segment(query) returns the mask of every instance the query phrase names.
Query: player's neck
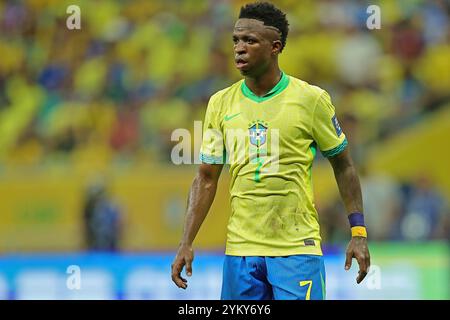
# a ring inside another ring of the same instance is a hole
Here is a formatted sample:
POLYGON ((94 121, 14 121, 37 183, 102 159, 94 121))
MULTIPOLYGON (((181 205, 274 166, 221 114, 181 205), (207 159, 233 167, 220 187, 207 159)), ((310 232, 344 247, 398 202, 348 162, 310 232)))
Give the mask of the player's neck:
POLYGON ((282 75, 278 65, 274 65, 274 66, 259 76, 257 77, 248 77, 250 76, 245 77, 245 84, 255 95, 259 96, 263 96, 269 92, 269 91, 275 87, 280 80, 282 75))

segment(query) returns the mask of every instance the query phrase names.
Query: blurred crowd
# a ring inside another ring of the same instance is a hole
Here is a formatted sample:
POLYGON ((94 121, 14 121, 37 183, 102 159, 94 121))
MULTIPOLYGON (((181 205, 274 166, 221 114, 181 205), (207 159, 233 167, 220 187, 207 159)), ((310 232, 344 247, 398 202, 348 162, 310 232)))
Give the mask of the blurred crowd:
MULTIPOLYGON (((108 163, 168 163, 174 142, 169 139, 174 128, 193 129, 193 120, 203 120, 206 104, 211 94, 241 79, 233 64, 231 32, 240 7, 247 2, 242 0, 88 1, 27 0, 17 1, 5 0, 0 4, 0 168, 10 165, 37 165, 56 162, 98 161, 108 163), (81 8, 81 30, 69 30, 66 26, 67 8, 72 3, 81 8)), ((345 128, 349 130, 361 123, 351 141, 355 162, 362 164, 367 147, 421 120, 425 114, 440 108, 450 101, 450 41, 449 2, 444 0, 376 0, 381 9, 381 30, 368 30, 366 23, 368 17, 367 8, 374 1, 326 0, 282 0, 275 3, 289 14, 290 30, 286 48, 280 56, 280 65, 285 72, 329 90, 345 128)), ((434 231, 435 219, 442 214, 445 201, 427 189, 427 181, 419 181, 402 185, 398 182, 384 181, 379 183, 394 184, 400 203, 392 203, 392 217, 401 212, 408 220, 395 227, 406 233, 418 223, 417 212, 426 212, 430 224, 423 233, 435 238, 444 231, 434 231)), ((384 229, 380 238, 391 238, 400 232, 384 229)), ((384 188, 380 197, 393 197, 384 188)), ((367 181, 367 188, 380 185, 367 181)))
MULTIPOLYGON (((193 120, 202 120, 208 98, 214 92, 229 85, 241 77, 233 67, 231 31, 239 9, 246 1, 203 0, 133 1, 75 1, 81 12, 81 30, 69 30, 66 26, 68 2, 52 0, 29 0, 25 1, 3 1, 0 5, 0 164, 37 164, 62 158, 66 161, 81 159, 90 152, 107 161, 167 161, 173 144, 169 134, 176 128, 193 129, 193 120)), ((369 15, 365 1, 329 0, 276 1, 288 14, 291 27, 286 49, 280 57, 282 68, 290 74, 327 89, 331 94, 341 117, 364 123, 363 129, 357 135, 357 148, 365 146, 421 119, 422 114, 438 108, 449 99, 450 83, 449 5, 447 1, 378 1, 381 8, 381 30, 368 30, 366 22, 369 15)))
MULTIPOLYGON (((406 181, 398 181, 387 175, 371 174, 363 169, 360 177, 363 197, 365 220, 370 238, 375 241, 387 240, 400 241, 450 240, 450 210, 447 199, 433 183, 426 173, 406 181)), ((342 242, 348 240, 348 221, 343 213, 345 209, 339 197, 327 204, 321 211, 321 217, 322 235, 326 242, 342 242)))

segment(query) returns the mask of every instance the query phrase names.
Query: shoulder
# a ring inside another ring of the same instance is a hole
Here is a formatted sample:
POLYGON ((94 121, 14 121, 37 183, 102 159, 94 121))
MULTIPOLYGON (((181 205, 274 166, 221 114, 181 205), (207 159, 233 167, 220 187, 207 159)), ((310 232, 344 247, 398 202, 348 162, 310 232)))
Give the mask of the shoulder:
POLYGON ((303 80, 297 78, 293 76, 289 76, 290 78, 290 85, 292 90, 298 93, 301 97, 305 99, 312 100, 311 102, 317 101, 324 93, 327 94, 325 90, 320 87, 316 85, 313 85, 303 80))
POLYGON ((289 75, 290 79, 289 90, 291 96, 295 97, 295 100, 299 102, 299 104, 305 106, 309 110, 313 111, 318 103, 319 105, 321 101, 328 98, 328 94, 325 90, 318 86, 310 84, 305 81, 289 75))
POLYGON ((219 104, 219 105, 236 96, 240 91, 243 80, 239 80, 241 81, 236 82, 230 86, 221 90, 218 91, 212 95, 210 99, 210 103, 219 104))

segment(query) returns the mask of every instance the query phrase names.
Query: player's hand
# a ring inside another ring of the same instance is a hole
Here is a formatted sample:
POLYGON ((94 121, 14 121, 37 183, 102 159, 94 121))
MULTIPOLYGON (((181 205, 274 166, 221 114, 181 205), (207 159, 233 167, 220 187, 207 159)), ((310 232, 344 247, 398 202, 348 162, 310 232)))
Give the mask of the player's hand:
POLYGON ((187 287, 187 280, 180 276, 184 266, 186 266, 186 275, 190 277, 192 274, 192 263, 194 259, 194 254, 192 246, 186 245, 180 245, 176 256, 171 266, 172 272, 172 280, 179 288, 186 289, 187 287))
POLYGON ((359 271, 356 280, 358 284, 364 279, 368 272, 370 265, 370 256, 368 247, 367 242, 367 238, 363 237, 352 237, 347 247, 346 253, 345 270, 350 270, 352 263, 352 258, 356 258, 359 265, 359 271))

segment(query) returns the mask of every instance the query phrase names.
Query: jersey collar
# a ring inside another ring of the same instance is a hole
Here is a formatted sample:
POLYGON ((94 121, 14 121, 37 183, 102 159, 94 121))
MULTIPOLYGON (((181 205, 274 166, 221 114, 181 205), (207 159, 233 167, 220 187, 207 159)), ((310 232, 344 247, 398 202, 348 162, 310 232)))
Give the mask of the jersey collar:
POLYGON ((281 77, 281 78, 277 84, 266 94, 263 96, 258 96, 251 91, 245 83, 245 80, 242 82, 241 89, 244 96, 256 102, 262 102, 267 100, 279 94, 280 93, 288 86, 289 82, 289 78, 283 71, 281 77))

